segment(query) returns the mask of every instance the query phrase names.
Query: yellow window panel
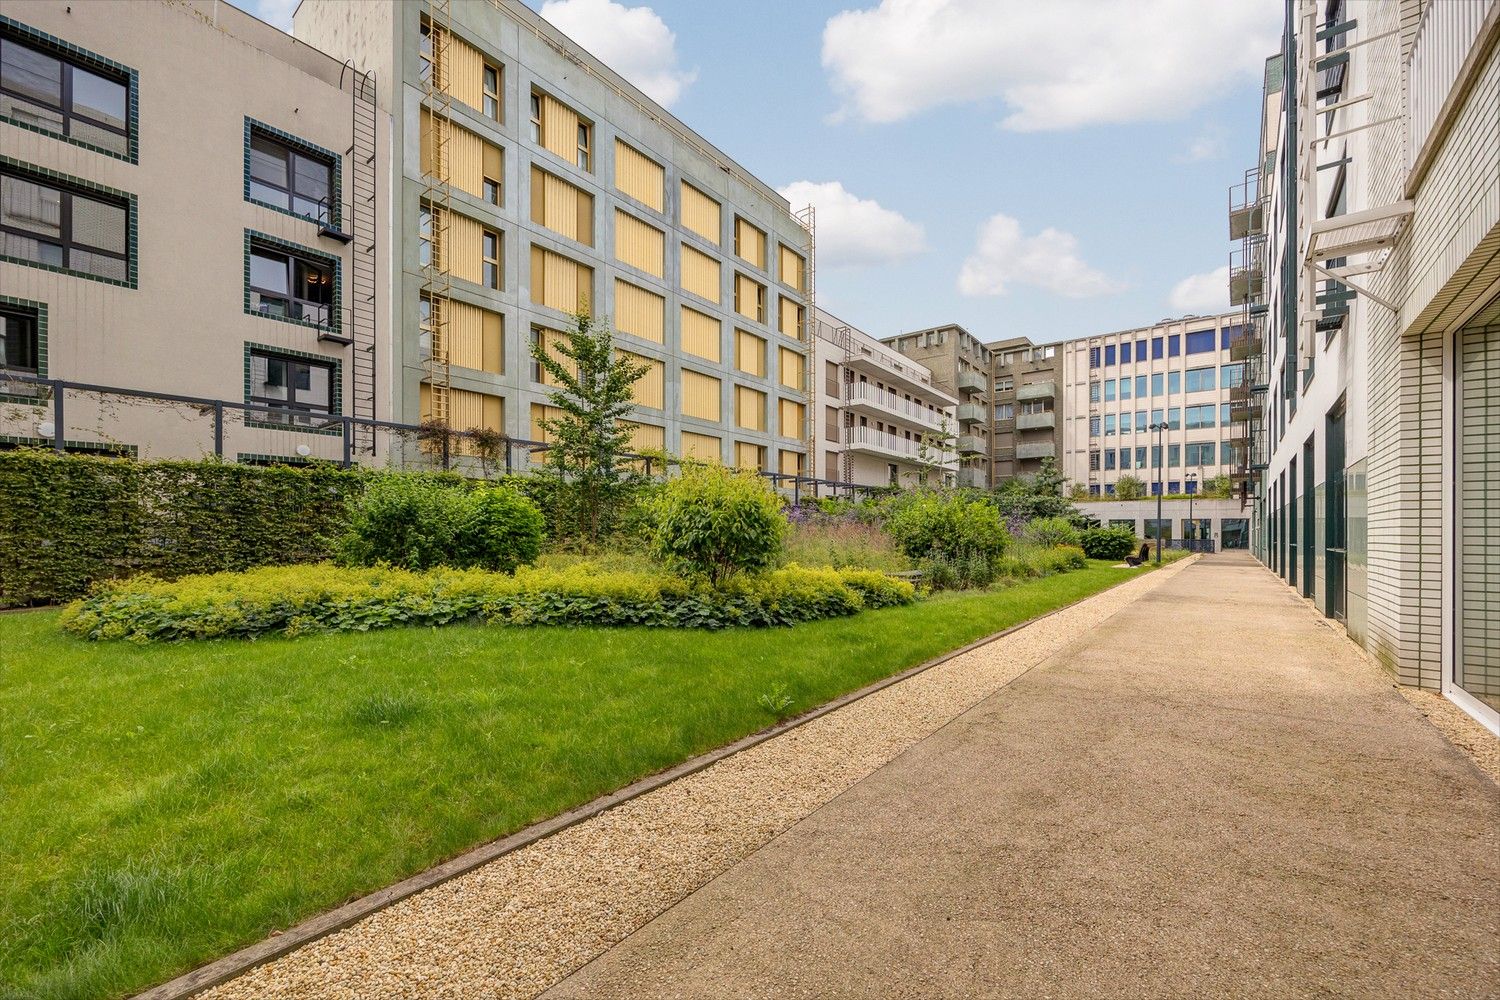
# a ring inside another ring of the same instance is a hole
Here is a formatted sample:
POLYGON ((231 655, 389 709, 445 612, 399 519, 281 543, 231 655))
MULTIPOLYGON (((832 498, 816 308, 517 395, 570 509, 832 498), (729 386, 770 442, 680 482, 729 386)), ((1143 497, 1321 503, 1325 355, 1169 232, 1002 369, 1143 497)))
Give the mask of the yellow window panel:
POLYGON ((785 284, 801 292, 806 292, 806 270, 805 259, 799 254, 784 245, 780 245, 778 267, 780 280, 785 284))
POLYGON ((544 421, 558 419, 563 416, 564 411, 560 408, 534 402, 530 406, 530 436, 531 440, 551 443, 551 434, 544 427, 544 421))
POLYGON ((682 411, 685 415, 716 422, 720 421, 722 417, 721 384, 719 379, 683 368, 681 372, 682 411))
POLYGON ((798 339, 803 339, 803 327, 805 315, 805 306, 786 296, 780 296, 779 303, 779 318, 778 329, 782 334, 798 339))
POLYGON ((786 399, 779 399, 778 404, 778 431, 783 437, 794 438, 800 440, 805 439, 805 407, 802 403, 786 399))
POLYGON ((661 296, 617 278, 615 282, 615 305, 614 328, 617 332, 625 333, 660 344, 664 343, 664 325, 665 299, 661 296))
POLYGON ((763 270, 766 268, 766 233, 743 218, 735 217, 735 253, 742 259, 763 270))
MULTIPOLYGON (((559 351, 557 345, 568 341, 568 335, 561 331, 539 327, 532 327, 532 342, 540 342, 548 355, 558 361, 571 373, 576 373, 576 363, 559 351)), ((540 384, 547 386, 555 386, 558 381, 543 367, 540 371, 540 384)))
POLYGON ((779 452, 779 471, 785 475, 802 475, 805 465, 805 454, 784 449, 779 452))
POLYGON ((766 394, 748 387, 736 385, 735 390, 735 418, 736 426, 745 429, 762 431, 766 430, 766 394))
POLYGON ((764 446, 754 444, 746 442, 735 442, 735 463, 738 468, 749 470, 763 470, 765 465, 765 458, 766 450, 764 446))
POLYGON ((474 47, 465 41, 450 34, 448 38, 447 93, 482 115, 484 105, 484 56, 474 47))
MULTIPOLYGON (((446 235, 434 240, 442 244, 434 249, 452 277, 478 284, 483 284, 483 224, 457 212, 446 212, 446 235)), ((443 231, 436 216, 443 214, 439 209, 434 212, 435 237, 443 231)))
POLYGON ((744 317, 757 322, 765 322, 765 304, 766 288, 746 275, 735 273, 734 304, 735 311, 744 317))
POLYGON ((542 94, 541 146, 570 163, 577 163, 579 116, 573 109, 550 95, 542 94))
POLYGON ((681 225, 718 246, 721 242, 721 208, 718 202, 690 184, 681 182, 681 225))
POLYGON ((662 361, 625 351, 618 351, 620 355, 634 363, 646 366, 646 373, 632 385, 632 400, 636 405, 658 409, 664 408, 664 395, 665 367, 662 361))
POLYGON ((531 295, 533 303, 568 313, 573 313, 590 308, 593 274, 592 268, 540 246, 533 245, 531 257, 531 295))
POLYGON ((722 447, 722 440, 718 437, 686 431, 681 431, 681 456, 702 462, 723 463, 722 447))
POLYGON ((621 261, 657 277, 662 277, 664 273, 664 232, 618 209, 615 218, 615 255, 621 261))
POLYGON ((447 333, 450 363, 462 367, 498 374, 503 373, 503 357, 502 318, 500 314, 460 301, 446 300, 443 305, 447 316, 447 333))
POLYGON ((665 432, 663 427, 655 425, 621 420, 620 424, 628 431, 630 435, 627 447, 632 451, 639 452, 650 450, 665 450, 665 432))
POLYGON ((561 178, 533 166, 531 174, 531 221, 568 238, 587 245, 593 245, 593 196, 561 178))
POLYGON ((719 320, 686 306, 682 306, 680 314, 680 345, 683 352, 717 362, 721 361, 721 325, 719 320))
POLYGON ((684 243, 681 247, 681 282, 683 289, 716 304, 721 301, 721 289, 720 264, 716 259, 684 243))
POLYGON ((799 391, 805 391, 805 368, 806 360, 803 355, 786 347, 778 347, 778 355, 779 383, 785 387, 799 391))
POLYGON ((618 139, 615 146, 615 183, 618 190, 643 203, 658 212, 662 212, 664 207, 664 171, 662 166, 618 139))
MULTIPOLYGON (((495 395, 452 388, 438 390, 447 397, 448 427, 457 432, 481 429, 504 434, 504 398, 495 395)), ((420 387, 419 403, 421 418, 425 421, 433 418, 432 387, 424 382, 420 387)), ((460 437, 452 443, 452 453, 460 455, 472 455, 477 452, 471 441, 460 437)))
POLYGON ((735 367, 742 372, 761 377, 766 376, 767 341, 744 330, 736 330, 736 344, 735 367))

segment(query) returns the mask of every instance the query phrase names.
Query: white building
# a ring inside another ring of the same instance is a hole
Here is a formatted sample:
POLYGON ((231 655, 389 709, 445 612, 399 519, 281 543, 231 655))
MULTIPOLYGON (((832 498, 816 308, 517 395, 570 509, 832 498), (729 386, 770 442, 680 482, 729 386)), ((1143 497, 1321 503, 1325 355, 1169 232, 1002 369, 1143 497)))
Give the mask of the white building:
POLYGON ((814 474, 831 481, 869 486, 911 486, 926 482, 952 484, 959 468, 955 445, 958 429, 955 412, 959 400, 936 385, 930 370, 820 308, 816 313, 812 394, 815 411, 813 453, 819 464, 814 474))

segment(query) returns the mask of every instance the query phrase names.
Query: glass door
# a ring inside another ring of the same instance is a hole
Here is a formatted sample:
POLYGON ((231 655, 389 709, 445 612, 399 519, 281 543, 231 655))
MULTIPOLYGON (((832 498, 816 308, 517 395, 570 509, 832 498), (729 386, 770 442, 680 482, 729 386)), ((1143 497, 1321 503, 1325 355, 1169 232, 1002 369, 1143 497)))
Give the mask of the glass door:
POLYGON ((1345 620, 1347 579, 1346 564, 1347 510, 1345 500, 1345 441, 1344 404, 1342 399, 1326 417, 1325 442, 1326 488, 1325 493, 1325 565, 1327 592, 1324 610, 1326 616, 1341 621, 1345 620))
POLYGON ((1455 335, 1456 418, 1455 423, 1455 527, 1456 531, 1454 651, 1452 685, 1464 693, 1468 700, 1455 698, 1494 729, 1500 716, 1500 439, 1500 322, 1499 300, 1484 308, 1476 320, 1455 335))

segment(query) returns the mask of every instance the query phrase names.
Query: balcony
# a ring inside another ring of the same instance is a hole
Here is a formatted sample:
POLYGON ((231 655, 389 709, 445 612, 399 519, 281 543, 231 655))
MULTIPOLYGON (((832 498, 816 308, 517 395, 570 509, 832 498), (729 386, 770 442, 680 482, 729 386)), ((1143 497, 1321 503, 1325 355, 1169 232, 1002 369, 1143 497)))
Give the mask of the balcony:
POLYGON ((1055 429, 1055 412, 1049 411, 1040 413, 1018 413, 1015 418, 1016 430, 1055 429))
POLYGON ((957 377, 957 386, 960 391, 977 392, 983 392, 987 387, 987 379, 977 371, 965 369, 960 371, 957 377))
MULTIPOLYGON (((903 435, 870 427, 848 427, 846 450, 911 461, 918 461, 923 459, 920 441, 915 438, 909 440, 903 435)), ((952 457, 942 455, 933 447, 926 458, 936 464, 945 464, 952 457)))
POLYGON ((1026 401, 1044 399, 1052 399, 1056 397, 1056 386, 1054 381, 1044 381, 1025 384, 1018 387, 1016 391, 1016 401, 1026 401))
POLYGON ((957 406, 957 418, 960 424, 969 424, 985 422, 987 408, 984 404, 966 403, 957 406))
POLYGON ((856 411, 885 418, 896 417, 900 422, 909 423, 927 430, 941 430, 945 416, 939 411, 931 411, 888 390, 882 390, 867 382, 856 382, 846 386, 844 402, 847 407, 856 411))
POLYGON ((987 478, 984 470, 976 468, 960 468, 957 474, 957 486, 982 489, 987 488, 987 478))
POLYGON ((1017 460, 1031 459, 1056 458, 1056 450, 1054 442, 1048 441, 1035 443, 1021 443, 1016 446, 1016 456, 1017 460))
POLYGON ((1259 179, 1261 171, 1259 166, 1245 170, 1242 182, 1230 189, 1229 212, 1229 228, 1231 241, 1238 241, 1250 236, 1265 234, 1265 199, 1261 196, 1259 179))
POLYGON ((957 439, 957 449, 961 455, 983 454, 987 451, 985 439, 977 435, 960 435, 957 439))

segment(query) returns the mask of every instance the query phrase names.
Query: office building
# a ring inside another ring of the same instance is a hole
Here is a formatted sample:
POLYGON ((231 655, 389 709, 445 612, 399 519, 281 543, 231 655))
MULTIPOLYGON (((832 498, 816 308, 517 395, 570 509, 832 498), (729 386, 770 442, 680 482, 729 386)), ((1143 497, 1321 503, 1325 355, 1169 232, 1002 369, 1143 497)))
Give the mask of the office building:
POLYGON ((1231 237, 1238 240, 1230 284, 1254 327, 1250 407, 1256 429, 1245 486, 1254 506, 1252 536, 1256 555, 1405 683, 1439 691, 1500 733, 1500 354, 1500 3, 1495 0, 1389 0, 1351 5, 1338 0, 1290 0, 1282 51, 1269 62, 1263 106, 1265 130, 1256 162, 1231 197, 1231 237))
POLYGON ((883 342, 905 356, 921 364, 931 372, 935 385, 959 401, 955 409, 957 427, 956 445, 960 461, 955 482, 962 486, 989 488, 995 483, 991 475, 990 428, 992 418, 990 396, 990 350, 962 326, 950 324, 884 338, 883 342))
POLYGON ((813 474, 835 482, 871 486, 953 485, 958 474, 956 396, 938 387, 931 371, 866 333, 819 308, 814 343, 814 421, 813 454, 819 462, 813 474))

